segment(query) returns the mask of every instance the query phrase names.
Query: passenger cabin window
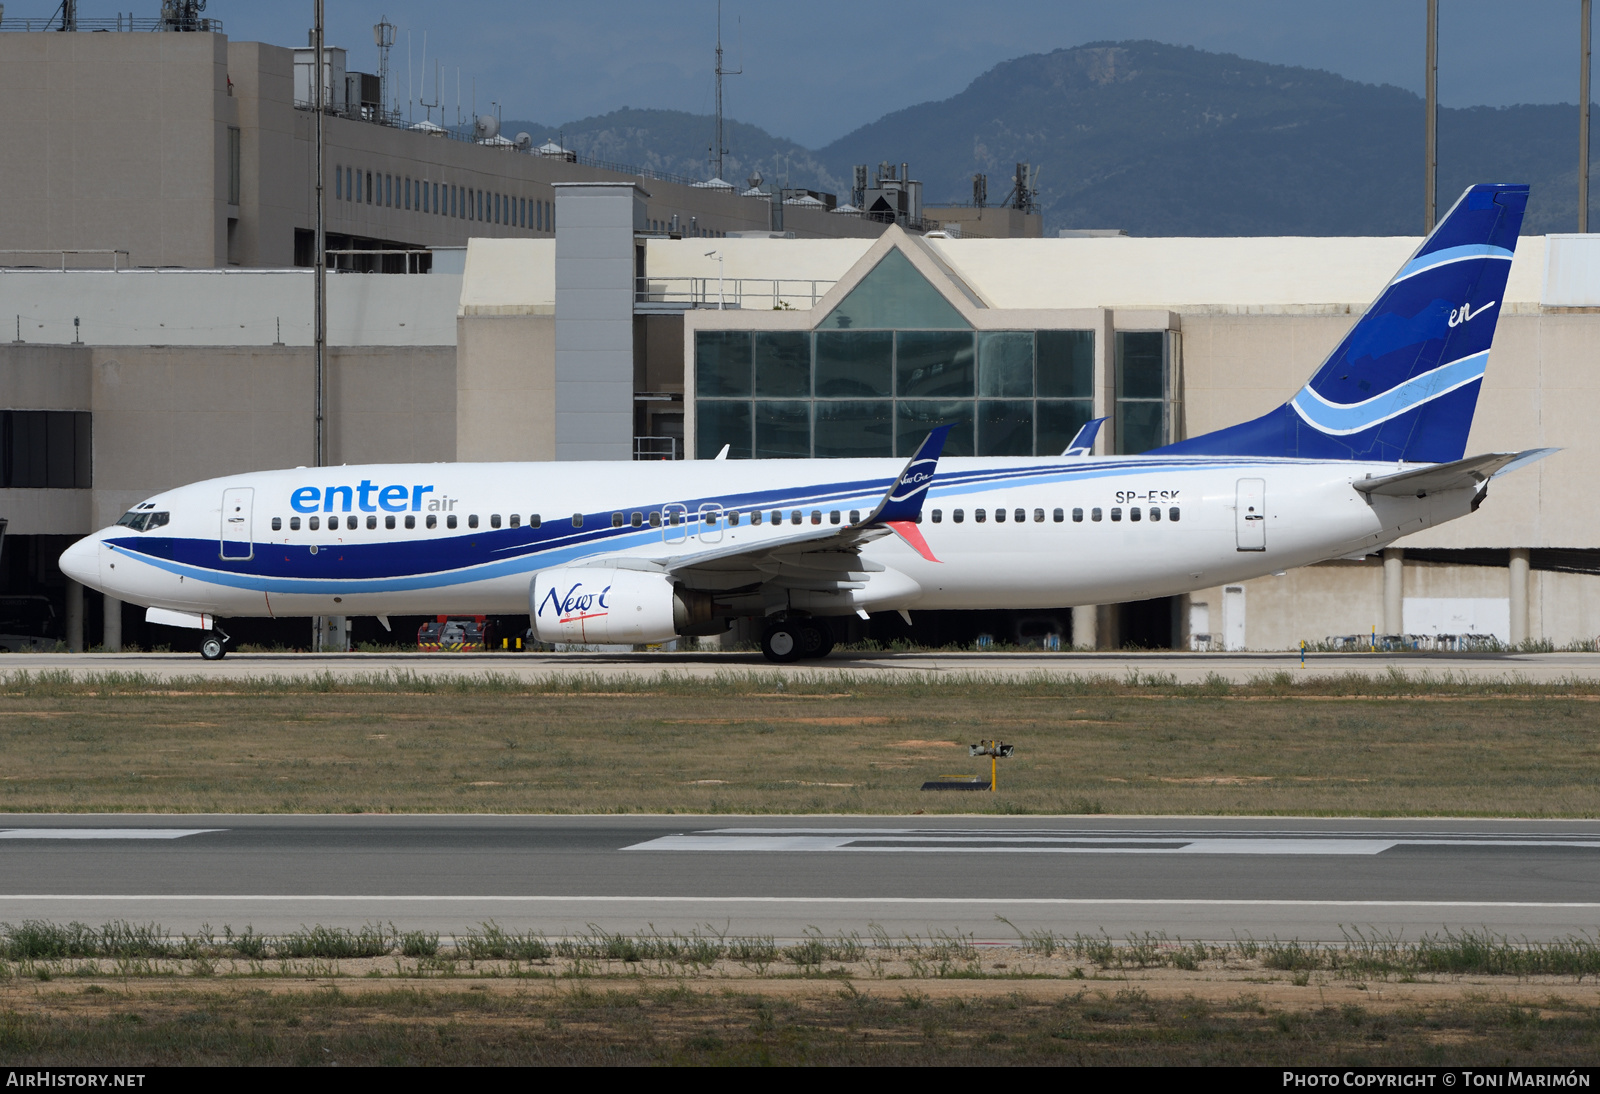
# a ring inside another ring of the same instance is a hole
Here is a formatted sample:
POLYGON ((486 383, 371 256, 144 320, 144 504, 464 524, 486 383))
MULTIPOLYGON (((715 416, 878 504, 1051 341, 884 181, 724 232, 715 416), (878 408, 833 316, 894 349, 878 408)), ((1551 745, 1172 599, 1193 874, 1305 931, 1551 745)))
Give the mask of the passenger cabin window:
POLYGON ((1006 511, 1002 508, 997 508, 995 511, 994 518, 996 522, 1005 522, 1006 518, 1006 511))
POLYGON ((982 508, 974 509, 974 518, 975 522, 982 523, 986 521, 986 510, 982 508))
MULTIPOLYGON (((366 527, 370 530, 375 530, 377 526, 377 519, 375 515, 369 515, 366 519, 366 527)), ((390 527, 392 527, 392 516, 390 519, 390 527)))
POLYGON ((479 527, 479 518, 477 514, 472 514, 468 516, 468 528, 475 529, 479 527))
POLYGON ((1112 507, 1110 511, 1110 518, 1112 522, 1121 522, 1123 514, 1121 507, 1112 507))
POLYGON ((501 515, 496 513, 490 515, 490 528, 500 528, 502 525, 502 519, 501 515))
POLYGON ((802 511, 798 510, 792 511, 790 521, 791 525, 801 525, 803 517, 802 511))
POLYGON ((1149 519, 1152 521, 1161 521, 1161 509, 1157 506, 1151 506, 1149 512, 1149 519))
POLYGON ((1076 523, 1081 523, 1084 518, 1084 512, 1082 508, 1075 508, 1072 511, 1072 520, 1076 523))
POLYGON ((642 526, 643 522, 643 514, 640 512, 633 512, 630 516, 630 522, 631 526, 637 528, 642 526))
POLYGON ((942 511, 938 509, 934 509, 932 512, 932 522, 937 524, 942 522, 942 511))
POLYGON ((858 524, 860 521, 860 516, 859 511, 851 510, 849 516, 849 520, 852 525, 858 524))
POLYGON ((396 528, 396 519, 394 515, 390 514, 385 517, 385 526, 386 530, 392 530, 396 528))
POLYGON ((271 527, 273 531, 279 531, 282 527, 282 517, 272 517, 271 527))
POLYGON ((1102 522, 1102 509, 1098 507, 1092 508, 1091 519, 1094 522, 1102 522))
POLYGON ((534 513, 529 515, 528 526, 531 528, 538 529, 541 525, 541 519, 539 514, 534 513))
POLYGON ((821 525, 822 517, 821 511, 814 510, 812 511, 810 520, 813 525, 821 525))
MULTIPOLYGON (((651 511, 649 514, 649 523, 652 528, 657 528, 661 527, 661 515, 659 511, 651 511)), ((759 519, 759 513, 754 515, 759 519)))
POLYGON ((750 513, 750 523, 757 526, 763 524, 763 511, 757 510, 750 513))
POLYGON ((1034 522, 1043 522, 1045 519, 1045 514, 1044 509, 1040 508, 1034 510, 1034 522))
POLYGON ((330 515, 328 518, 327 525, 329 530, 337 530, 339 527, 339 519, 337 515, 330 515))
POLYGON ((301 529, 301 520, 298 516, 290 518, 290 530, 297 531, 301 529))
POLYGON ((516 528, 520 527, 520 514, 513 513, 508 516, 508 523, 510 528, 516 528))
POLYGON ((1170 507, 1168 513, 1169 519, 1174 522, 1180 521, 1180 509, 1176 507, 1170 507))
MULTIPOLYGON (((1053 521, 1056 523, 1060 523, 1064 522, 1065 516, 1063 508, 1056 508, 1053 512, 1053 521)), ((1078 518, 1081 520, 1081 511, 1079 511, 1080 514, 1078 518)))
POLYGON ((964 521, 964 510, 958 508, 953 510, 952 515, 953 522, 959 524, 964 521))
POLYGON ((774 525, 781 525, 783 522, 783 513, 777 510, 773 510, 771 516, 771 523, 774 525))
POLYGON ((624 522, 624 514, 620 512, 613 512, 611 520, 612 526, 615 528, 619 528, 623 526, 624 522))
POLYGON ((414 515, 408 515, 405 518, 404 525, 406 529, 414 529, 416 526, 416 519, 414 515))
POLYGON ((731 510, 726 513, 727 523, 729 527, 738 527, 741 514, 737 511, 731 510))
POLYGON ((575 528, 579 528, 583 527, 584 518, 582 513, 574 513, 572 517, 572 526, 575 528))
POLYGON ((315 516, 308 517, 308 530, 315 531, 319 530, 319 517, 315 516))
POLYGON ((426 518, 426 525, 427 529, 435 529, 437 526, 437 514, 428 514, 426 518))
POLYGON ((1141 520, 1141 507, 1131 507, 1129 511, 1129 519, 1133 522, 1137 522, 1141 520))
POLYGON ((458 526, 458 517, 454 514, 448 514, 446 520, 448 529, 456 529, 458 526))

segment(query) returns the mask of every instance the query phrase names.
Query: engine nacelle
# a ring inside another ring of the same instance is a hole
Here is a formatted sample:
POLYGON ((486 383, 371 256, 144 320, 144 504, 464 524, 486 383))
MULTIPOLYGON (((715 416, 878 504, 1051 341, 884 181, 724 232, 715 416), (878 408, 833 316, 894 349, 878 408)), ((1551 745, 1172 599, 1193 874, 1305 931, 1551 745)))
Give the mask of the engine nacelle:
POLYGON ((542 642, 582 644, 637 644, 667 641, 711 620, 711 599, 708 593, 677 589, 668 575, 649 571, 595 567, 565 567, 538 572, 530 587, 530 612, 535 633, 542 642))

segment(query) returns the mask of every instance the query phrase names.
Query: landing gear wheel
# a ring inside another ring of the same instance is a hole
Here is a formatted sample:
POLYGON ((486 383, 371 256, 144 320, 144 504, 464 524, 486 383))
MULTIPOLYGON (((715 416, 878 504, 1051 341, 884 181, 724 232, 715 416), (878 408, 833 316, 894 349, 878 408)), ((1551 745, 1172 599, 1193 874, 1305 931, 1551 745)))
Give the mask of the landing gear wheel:
POLYGON ((807 657, 814 659, 826 658, 831 652, 835 644, 835 638, 831 626, 824 622, 818 622, 811 624, 818 633, 820 640, 818 646, 814 649, 808 650, 807 657))
POLYGON ((762 652, 768 660, 778 663, 791 663, 799 660, 806 655, 804 637, 805 628, 792 622, 782 621, 769 625, 761 639, 762 652))
POLYGON ((799 634, 803 651, 801 656, 807 659, 819 659, 827 656, 835 643, 831 629, 826 624, 812 620, 799 625, 799 634))
POLYGON ((226 655, 226 641, 224 637, 213 631, 208 631, 203 634, 200 646, 200 651, 203 658, 209 661, 220 660, 226 655))

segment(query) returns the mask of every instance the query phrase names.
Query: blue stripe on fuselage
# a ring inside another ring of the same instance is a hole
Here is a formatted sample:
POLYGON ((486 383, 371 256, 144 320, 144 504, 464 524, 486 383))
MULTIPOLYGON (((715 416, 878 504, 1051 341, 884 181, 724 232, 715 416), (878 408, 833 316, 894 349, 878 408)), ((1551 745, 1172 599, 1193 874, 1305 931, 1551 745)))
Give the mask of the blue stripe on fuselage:
MULTIPOLYGON (((656 547, 662 555, 697 550, 690 524, 684 524, 685 541, 664 543, 662 528, 612 527, 608 525, 573 534, 550 524, 537 529, 478 530, 470 535, 436 539, 322 544, 314 555, 309 544, 256 543, 252 560, 218 560, 216 540, 169 539, 155 540, 130 535, 108 541, 110 546, 166 572, 227 587, 281 594, 380 593, 453 586, 532 572, 593 556, 656 547), (340 566, 345 572, 317 577, 331 566, 340 566), (164 546, 170 551, 170 558, 153 552, 164 546), (461 566, 463 555, 479 556, 461 566), (514 557, 491 557, 515 550, 514 557)), ((1175 460, 1167 457, 1099 463, 1073 459, 1072 463, 941 472, 929 493, 930 498, 966 496, 991 490, 1120 476, 1250 467, 1268 463, 1298 466, 1340 461, 1220 458, 1175 460)), ((858 502, 864 510, 876 502, 893 478, 829 484, 800 493, 778 489, 688 501, 690 521, 698 520, 698 505, 713 504, 737 512, 858 502)))

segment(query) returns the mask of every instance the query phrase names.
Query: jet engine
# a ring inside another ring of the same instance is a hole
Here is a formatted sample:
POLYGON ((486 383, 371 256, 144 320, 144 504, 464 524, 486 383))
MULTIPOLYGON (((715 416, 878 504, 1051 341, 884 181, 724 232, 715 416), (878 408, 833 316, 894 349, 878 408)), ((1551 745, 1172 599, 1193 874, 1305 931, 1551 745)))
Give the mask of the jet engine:
POLYGON ((581 644, 633 644, 661 642, 705 626, 712 618, 711 594, 676 587, 667 574, 651 571, 594 567, 562 567, 536 573, 530 588, 530 612, 535 632, 540 641, 581 644))

